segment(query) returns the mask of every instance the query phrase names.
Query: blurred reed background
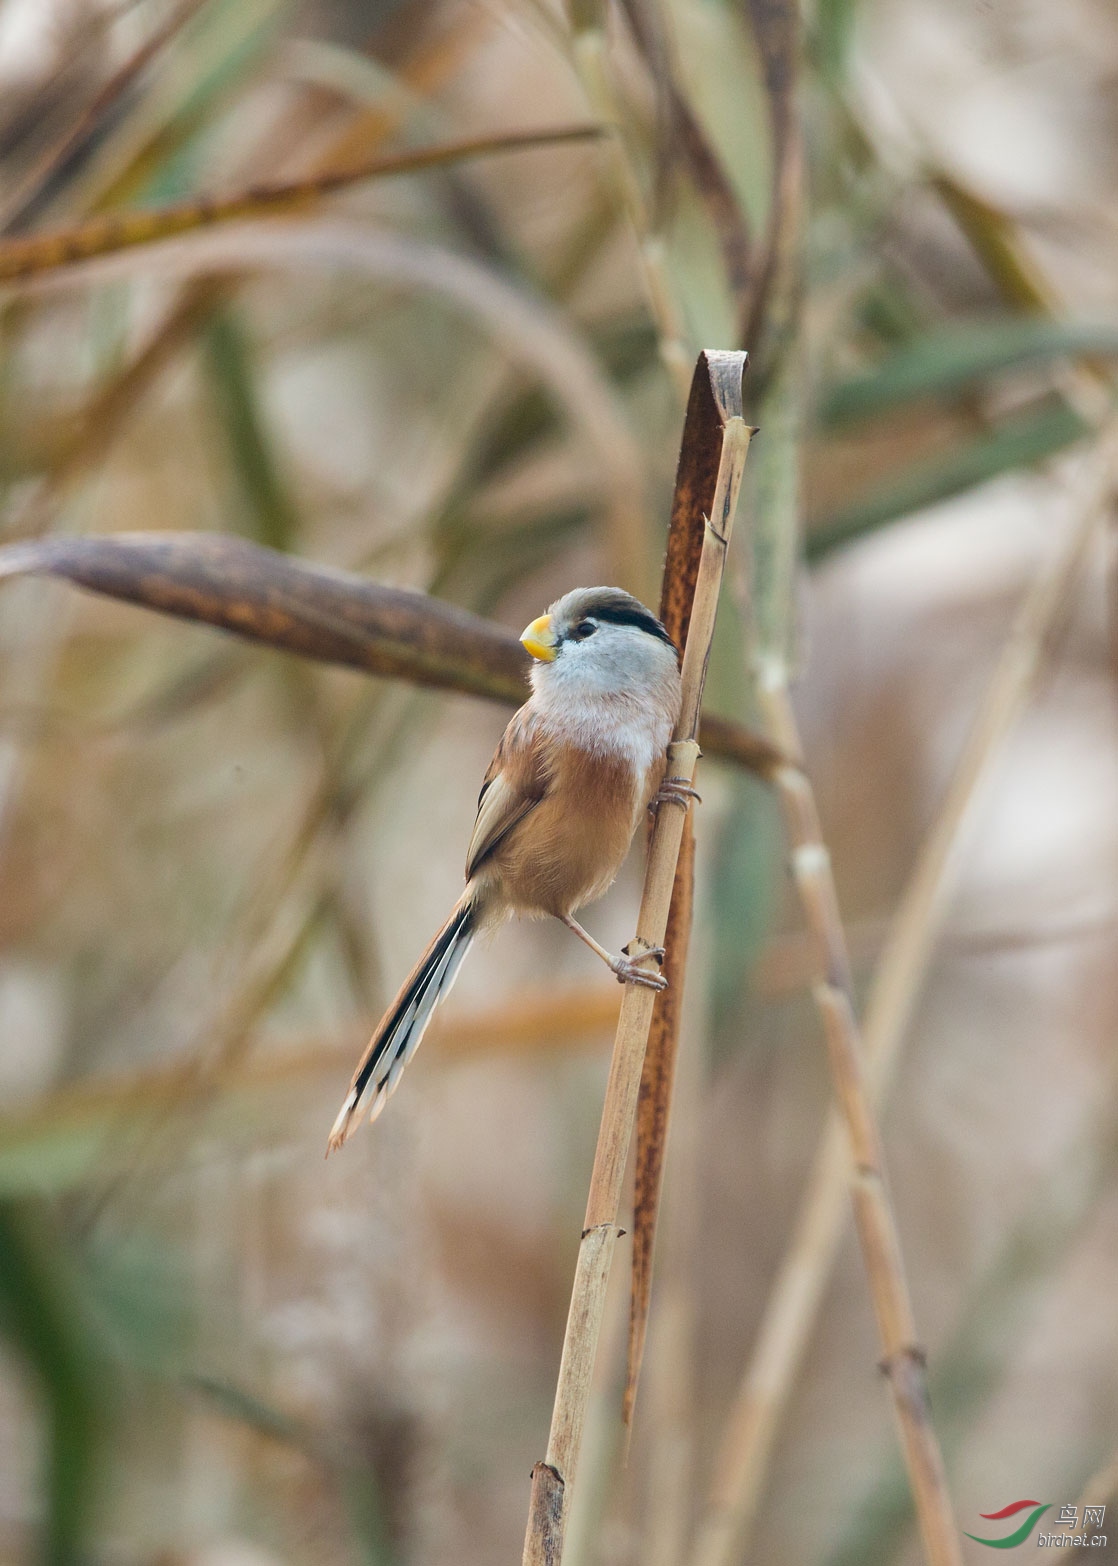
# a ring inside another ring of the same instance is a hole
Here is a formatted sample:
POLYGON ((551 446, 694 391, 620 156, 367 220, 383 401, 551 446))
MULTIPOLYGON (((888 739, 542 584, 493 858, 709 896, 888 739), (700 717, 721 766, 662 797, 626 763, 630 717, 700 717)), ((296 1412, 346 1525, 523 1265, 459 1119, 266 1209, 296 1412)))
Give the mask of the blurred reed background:
MULTIPOLYGON (((1118 348, 1118 20, 1106 0, 815 0, 630 0, 610 9, 533 0, 286 4, 278 0, 3 0, 0 9, 0 457, 4 542, 141 530, 220 533, 436 595, 516 630, 568 586, 613 578, 655 600, 686 383, 696 348, 749 346, 754 443, 735 572, 753 594, 724 595, 707 709, 761 727, 757 690, 790 675, 880 1081, 892 1184, 960 1526, 1019 1497, 1108 1500, 1118 1439, 1118 1078, 1115 1067, 1118 793, 1111 377, 1118 348), (353 171, 421 146, 453 149, 437 166, 251 210, 179 212, 180 239, 157 244, 158 225, 82 223, 353 171), (608 135, 467 157, 458 142, 582 126, 608 135)), ((457 893, 478 783, 507 716, 499 705, 323 666, 43 579, 16 579, 0 596, 0 1559, 234 1565, 515 1561, 533 1461, 542 1454, 618 991, 566 931, 515 926, 478 952, 383 1120, 323 1165, 324 1138, 371 1024, 457 893)), ((697 915, 649 1345, 627 1466, 617 1423, 627 1278, 615 1292, 564 1566, 863 1566, 920 1560, 840 1170, 814 1175, 821 1229, 788 1260, 825 1125, 829 1087, 811 990, 821 959, 786 880, 781 815, 766 781, 711 757, 702 765, 697 915), (773 1285, 806 1270, 821 1298, 804 1311, 773 1285)), ((638 863, 589 920, 610 946, 633 933, 638 863)))

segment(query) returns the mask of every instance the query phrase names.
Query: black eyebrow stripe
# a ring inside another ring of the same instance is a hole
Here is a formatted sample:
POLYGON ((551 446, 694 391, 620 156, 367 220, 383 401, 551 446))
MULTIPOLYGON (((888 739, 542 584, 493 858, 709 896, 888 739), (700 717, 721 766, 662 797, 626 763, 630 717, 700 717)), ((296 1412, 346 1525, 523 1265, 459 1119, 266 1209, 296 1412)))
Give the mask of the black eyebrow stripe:
POLYGON ((675 645, 663 626, 655 616, 641 605, 634 603, 633 605, 611 604, 595 607, 583 617, 621 626, 632 626, 656 637, 671 646, 675 645))

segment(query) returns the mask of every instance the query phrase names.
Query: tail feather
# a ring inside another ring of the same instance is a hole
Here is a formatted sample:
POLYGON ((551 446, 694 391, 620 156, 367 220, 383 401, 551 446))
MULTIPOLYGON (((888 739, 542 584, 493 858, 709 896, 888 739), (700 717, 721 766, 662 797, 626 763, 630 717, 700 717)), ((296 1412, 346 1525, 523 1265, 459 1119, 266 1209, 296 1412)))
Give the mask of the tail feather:
POLYGON ((329 1138, 327 1155, 343 1145, 357 1128, 359 1116, 367 1106, 371 1122, 379 1115, 420 1042, 438 1003, 448 995, 475 934, 474 909, 468 902, 457 907, 413 970, 378 1026, 360 1062, 329 1138))

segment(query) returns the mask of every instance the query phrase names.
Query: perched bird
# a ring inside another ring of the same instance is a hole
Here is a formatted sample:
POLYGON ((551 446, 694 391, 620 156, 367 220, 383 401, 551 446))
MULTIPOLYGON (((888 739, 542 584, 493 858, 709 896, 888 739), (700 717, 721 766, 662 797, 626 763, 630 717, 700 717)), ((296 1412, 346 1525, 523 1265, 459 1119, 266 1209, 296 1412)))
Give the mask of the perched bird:
POLYGON ((465 890, 381 1020, 357 1069, 329 1139, 328 1152, 340 1147, 356 1128, 361 1111, 376 1119, 419 1043, 437 1004, 446 996, 477 933, 502 924, 511 914, 557 917, 607 963, 620 981, 664 988, 664 977, 604 949, 574 918, 576 911, 606 891, 617 875, 645 810, 669 798, 685 807, 694 791, 677 779, 664 780, 666 752, 681 705, 678 650, 657 618, 635 598, 618 588, 598 587, 569 591, 527 627, 520 638, 532 658, 532 696, 511 719, 485 776, 467 856, 465 890))

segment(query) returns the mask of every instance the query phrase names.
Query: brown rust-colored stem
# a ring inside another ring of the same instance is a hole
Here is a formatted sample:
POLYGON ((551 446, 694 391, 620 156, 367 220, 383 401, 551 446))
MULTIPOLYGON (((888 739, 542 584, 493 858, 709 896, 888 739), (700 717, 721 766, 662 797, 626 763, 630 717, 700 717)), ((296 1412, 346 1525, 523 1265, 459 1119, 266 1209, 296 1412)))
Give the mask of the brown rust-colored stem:
MULTIPOLYGON (((618 1216, 646 1046, 656 996, 644 986, 630 985, 624 991, 586 1209, 546 1454, 533 1470, 530 1509, 523 1556, 524 1566, 557 1566, 562 1558, 564 1528, 579 1452, 611 1261, 619 1233, 618 1216)), ((751 432, 741 416, 740 384, 744 355, 702 355, 696 370, 695 387, 718 406, 721 427, 713 505, 687 543, 701 546, 683 656, 681 713, 669 755, 670 774, 690 782, 700 751, 695 738, 729 534, 751 432)), ((684 823, 683 811, 669 807, 659 811, 652 834, 636 937, 627 950, 638 960, 664 941, 684 823)), ((689 558, 687 549, 669 549, 668 569, 689 558)), ((690 414, 698 405, 694 388, 684 440, 695 437, 690 414)))
MULTIPOLYGON (((684 819, 665 943, 664 974, 670 986, 654 1010, 640 1081, 636 1129, 630 1320, 623 1422, 630 1429, 644 1350, 651 1296, 652 1267, 679 1036, 693 899, 694 843, 692 816, 688 811, 684 819)), ((659 611, 660 619, 678 647, 687 641, 704 535, 704 519, 715 513, 722 451, 720 417, 710 397, 710 388, 696 378, 689 393, 687 423, 676 481, 659 611)), ((700 738, 704 745, 710 745, 711 726, 704 722, 700 738)), ((771 765, 761 769, 769 772, 782 759, 773 746, 771 765)))
MULTIPOLYGON (((703 1232, 703 1190, 701 1144, 702 1101, 707 1062, 701 1046, 709 1001, 709 957, 701 938, 692 942, 688 1025, 680 1045, 670 1104, 670 1147, 663 1199, 663 1241, 656 1241, 656 1305, 649 1329, 649 1366, 641 1381, 642 1435, 646 1474, 635 1557, 644 1566, 680 1566, 686 1559, 692 1527, 702 1429, 699 1413, 698 1334, 700 1299, 696 1285, 703 1232)), ((634 1215, 634 1273, 639 1223, 634 1215)))
POLYGON ((652 1266, 683 1003, 682 978, 687 966, 687 951, 692 919, 695 844, 690 812, 685 816, 665 942, 666 952, 663 971, 670 984, 654 1011, 645 1054, 638 1100, 629 1344, 622 1416, 626 1428, 631 1425, 646 1337, 651 1293, 652 1266))

